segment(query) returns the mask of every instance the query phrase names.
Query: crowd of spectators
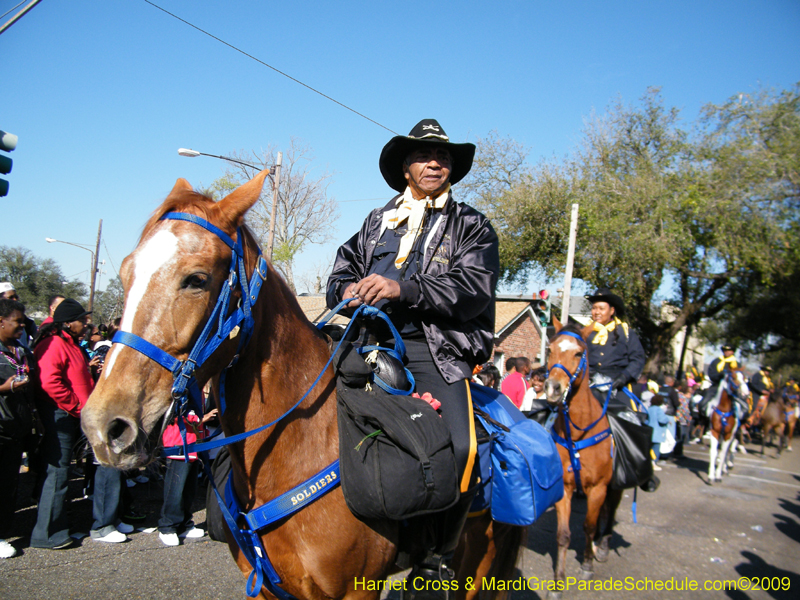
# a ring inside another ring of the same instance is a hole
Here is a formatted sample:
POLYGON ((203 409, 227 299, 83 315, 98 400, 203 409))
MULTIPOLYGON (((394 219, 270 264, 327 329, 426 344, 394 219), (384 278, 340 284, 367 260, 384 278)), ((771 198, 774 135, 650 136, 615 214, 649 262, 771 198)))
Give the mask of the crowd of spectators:
MULTIPOLYGON (((103 370, 104 362, 120 320, 107 324, 91 324, 91 314, 78 301, 58 295, 49 300, 49 314, 38 327, 28 315, 12 283, 3 281, 0 285, 0 478, 0 559, 12 558, 19 549, 7 540, 14 519, 20 473, 27 472, 35 479, 32 495, 36 503, 36 520, 30 535, 30 547, 57 550, 69 549, 85 536, 74 532, 67 507, 70 493, 70 480, 82 472, 84 497, 91 500, 93 518, 88 537, 97 543, 124 543, 135 529, 134 523, 146 517, 134 507, 130 487, 150 480, 140 472, 124 472, 98 464, 80 429, 80 413, 103 370)), ((158 527, 161 541, 167 546, 178 546, 180 539, 204 537, 205 531, 195 526, 192 520, 192 506, 196 493, 198 477, 197 456, 192 454, 187 460, 177 457, 165 462, 164 494, 158 527)), ((214 409, 200 419, 190 414, 187 420, 192 440, 205 435, 207 422, 217 416, 214 409)), ((165 446, 178 428, 177 419, 165 431, 165 446)))

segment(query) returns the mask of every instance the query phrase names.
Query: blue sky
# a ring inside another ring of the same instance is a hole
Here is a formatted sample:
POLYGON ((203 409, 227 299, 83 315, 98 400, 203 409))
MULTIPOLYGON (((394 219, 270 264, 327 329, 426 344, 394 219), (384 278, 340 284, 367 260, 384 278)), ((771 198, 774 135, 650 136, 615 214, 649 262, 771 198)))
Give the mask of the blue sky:
MULTIPOLYGON (((661 86, 665 104, 679 107, 685 120, 693 121, 702 105, 765 86, 785 89, 800 80, 800 2, 793 0, 736 1, 562 2, 507 1, 483 2, 306 2, 153 0, 156 4, 349 106, 394 131, 405 135, 420 118, 436 117, 454 141, 474 140, 495 130, 528 146, 531 160, 567 154, 579 140, 585 119, 619 98, 634 103, 649 86, 661 86)), ((0 36, 0 128, 19 136, 5 209, 0 245, 27 247, 36 255, 57 259, 66 275, 88 281, 89 254, 77 248, 44 242, 47 237, 93 246, 101 217, 105 244, 99 256, 108 262, 101 289, 136 243, 143 224, 180 177, 205 186, 224 173, 225 163, 212 158, 179 158, 177 148, 188 147, 211 154, 287 146, 293 135, 313 149, 315 169, 335 173, 329 192, 341 203, 334 244, 310 248, 298 262, 296 275, 331 257, 377 203, 351 200, 392 197, 377 168, 380 150, 393 134, 325 99, 140 0, 45 0, 0 36)), ((19 0, 0 0, 0 13, 12 8, 19 0)))

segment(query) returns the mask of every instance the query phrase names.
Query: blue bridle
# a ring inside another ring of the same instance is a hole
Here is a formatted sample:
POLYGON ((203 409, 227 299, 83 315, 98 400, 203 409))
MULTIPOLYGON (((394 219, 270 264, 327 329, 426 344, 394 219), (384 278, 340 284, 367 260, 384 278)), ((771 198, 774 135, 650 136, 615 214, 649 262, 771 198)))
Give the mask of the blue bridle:
MULTIPOLYGON (((579 363, 574 373, 572 373, 562 364, 558 363, 547 369, 546 377, 549 378, 551 369, 560 369, 564 371, 569 379, 569 383, 563 402, 566 403, 566 399, 570 394, 573 383, 582 372, 585 373, 588 364, 587 351, 584 349, 579 363)), ((570 336, 584 344, 586 343, 580 335, 570 332, 563 332, 558 335, 570 336)))
MULTIPOLYGON (((195 370, 202 366, 224 341, 232 336, 239 338, 237 353, 222 374, 223 379, 220 385, 220 413, 225 411, 224 375, 238 360, 240 354, 247 344, 253 332, 254 322, 252 311, 268 273, 267 264, 259 249, 254 271, 249 282, 246 275, 242 231, 238 228, 235 242, 227 233, 208 221, 194 214, 178 212, 170 212, 162 216, 160 220, 171 220, 184 221, 195 224, 214 234, 231 249, 232 253, 227 282, 223 285, 214 308, 203 330, 186 359, 181 361, 139 336, 129 332, 118 331, 111 342, 123 344, 143 354, 172 373, 173 379, 171 394, 173 402, 170 409, 183 416, 188 412, 189 406, 202 416, 204 409, 204 401, 195 377, 195 370), (236 309, 232 311, 232 305, 237 289, 241 297, 236 309)), ((182 418, 178 421, 185 447, 185 426, 182 418)), ((167 414, 164 419, 165 425, 171 421, 173 415, 167 414)))

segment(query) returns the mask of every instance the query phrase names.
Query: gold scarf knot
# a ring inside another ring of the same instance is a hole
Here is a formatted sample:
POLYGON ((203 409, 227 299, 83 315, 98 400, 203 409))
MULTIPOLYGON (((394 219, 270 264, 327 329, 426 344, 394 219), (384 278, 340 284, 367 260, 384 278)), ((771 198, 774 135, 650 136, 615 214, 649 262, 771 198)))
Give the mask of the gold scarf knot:
POLYGON ((433 200, 429 197, 422 199, 414 198, 408 186, 404 193, 396 202, 397 206, 393 215, 387 221, 387 228, 394 230, 408 220, 408 229, 401 239, 395 262, 395 268, 401 269, 410 252, 423 224, 425 210, 430 207, 440 210, 444 207, 449 195, 450 185, 448 184, 444 191, 433 200))

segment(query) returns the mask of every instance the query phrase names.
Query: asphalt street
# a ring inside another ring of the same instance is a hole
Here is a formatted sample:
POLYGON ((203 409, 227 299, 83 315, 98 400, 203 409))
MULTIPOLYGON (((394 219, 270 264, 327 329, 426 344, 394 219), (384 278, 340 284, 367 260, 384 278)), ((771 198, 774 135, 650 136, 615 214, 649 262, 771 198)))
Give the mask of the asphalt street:
MULTIPOLYGON (((707 485, 707 448, 695 445, 687 447, 685 459, 664 462, 661 488, 653 494, 638 492, 638 523, 632 523, 632 491, 626 492, 617 516, 617 525, 608 562, 596 565, 594 581, 610 589, 590 592, 579 589, 576 581, 563 598, 754 598, 799 598, 800 590, 800 444, 795 439, 795 450, 774 459, 775 449, 768 447, 765 458, 754 452, 760 448, 748 445, 748 455, 737 454, 735 470, 720 483, 707 485), (656 581, 667 587, 671 580, 673 588, 697 581, 698 591, 658 591, 656 581), (703 586, 719 587, 736 581, 736 589, 705 591, 703 586), (616 581, 623 590, 611 591, 616 581)), ((17 557, 0 561, 0 599, 9 600, 52 598, 78 599, 137 598, 181 600, 212 598, 245 598, 245 579, 231 559, 226 545, 204 538, 173 547, 165 547, 151 530, 156 524, 162 489, 157 479, 132 488, 137 507, 149 514, 124 544, 103 544, 84 537, 73 549, 54 551, 30 548, 27 540, 35 518, 35 506, 29 498, 32 485, 30 473, 22 474, 19 509, 14 518, 12 543, 21 551, 17 557)), ((527 542, 520 555, 516 577, 508 585, 524 588, 510 593, 512 600, 533 600, 547 596, 541 589, 552 576, 555 553, 556 514, 549 510, 528 532, 527 542)), ((573 503, 572 540, 568 556, 567 576, 577 577, 584 545, 582 525, 586 502, 577 498, 573 503)), ((70 503, 74 532, 89 531, 92 504, 78 497, 70 503)), ((196 504, 195 521, 203 527, 205 520, 202 492, 196 504)), ((74 496, 80 496, 80 481, 76 478, 71 487, 74 496)))

